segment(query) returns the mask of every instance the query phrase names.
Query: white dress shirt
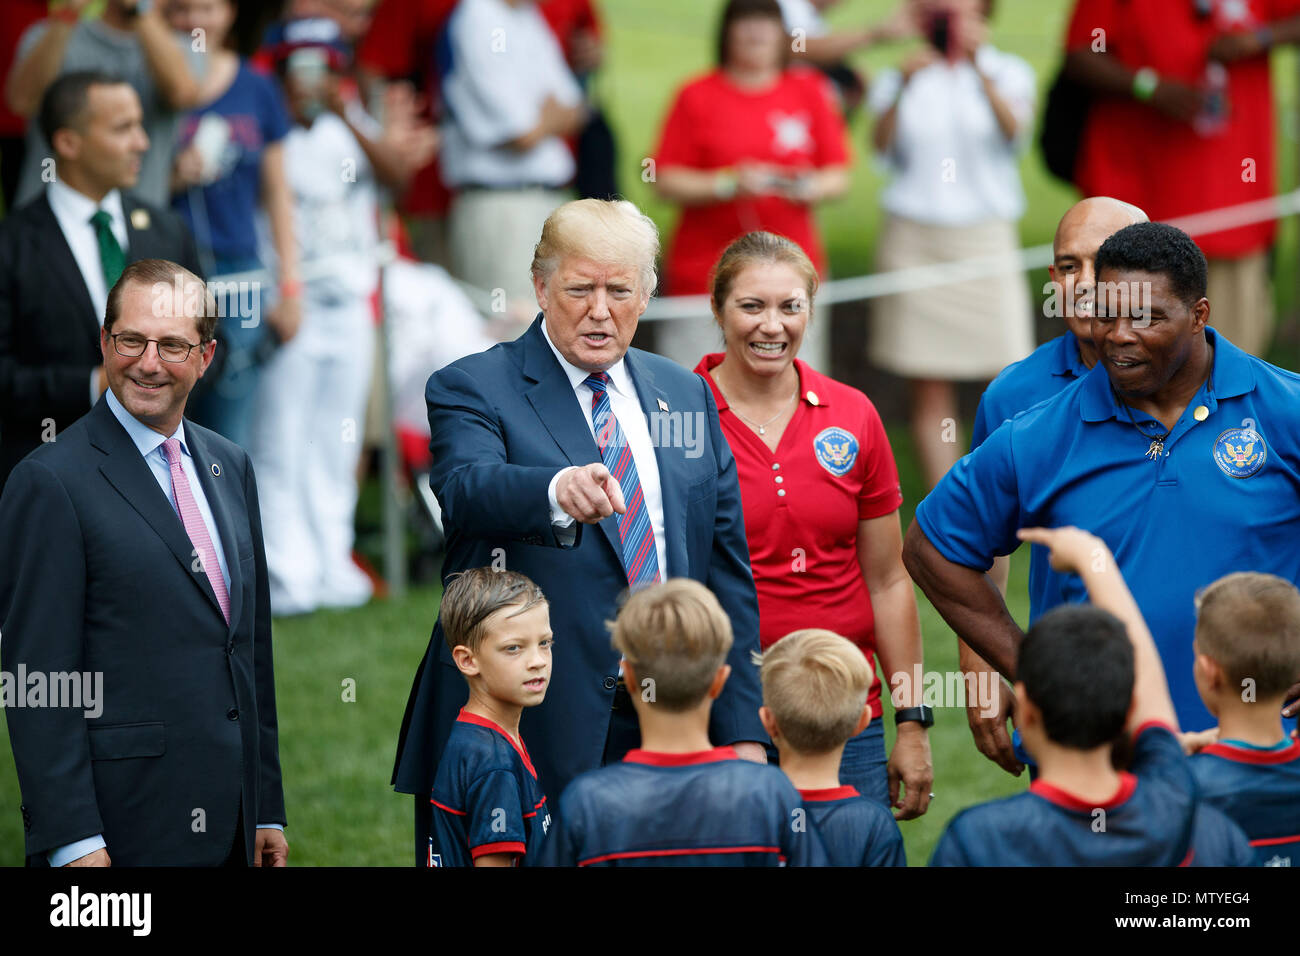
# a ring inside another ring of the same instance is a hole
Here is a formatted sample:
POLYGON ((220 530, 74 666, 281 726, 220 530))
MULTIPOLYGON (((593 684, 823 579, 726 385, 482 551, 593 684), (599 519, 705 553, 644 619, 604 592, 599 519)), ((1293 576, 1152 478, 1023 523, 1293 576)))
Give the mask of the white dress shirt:
MULTIPOLYGON (((654 536, 661 581, 669 578, 661 482, 655 449, 651 439, 647 420, 624 360, 620 360, 605 372, 609 377, 606 390, 612 412, 623 432, 631 450, 654 536)), ((597 436, 592 414, 592 399, 594 392, 585 382, 590 373, 569 363, 550 340, 544 319, 541 326, 545 340, 566 374, 594 441, 597 436)), ((576 520, 560 508, 556 498, 556 489, 560 475, 578 466, 567 466, 553 477, 548 488, 552 524, 558 528, 569 528, 576 520)), ((629 495, 624 488, 625 501, 629 495)))
POLYGON ((976 225, 993 220, 1016 221, 1024 214, 1025 198, 1018 171, 1018 155, 1028 144, 1032 135, 1036 81, 1032 69, 1023 59, 986 45, 976 51, 976 65, 990 80, 1017 120, 1018 131, 1014 142, 1005 139, 976 69, 966 59, 954 64, 941 60, 915 72, 900 95, 901 75, 897 69, 884 71, 872 81, 868 104, 875 115, 883 115, 898 98, 894 139, 888 154, 878 156, 893 177, 881 193, 880 205, 893 214, 922 224, 955 227, 976 225))
MULTIPOLYGON (((219 531, 210 507, 196 473, 192 457, 185 438, 183 420, 171 436, 165 436, 142 423, 129 413, 110 389, 104 395, 110 409, 142 455, 175 511, 176 503, 172 487, 170 467, 163 446, 168 437, 179 439, 182 451, 182 470, 190 484, 191 490, 209 534, 228 592, 230 584, 230 577, 219 531)), ((60 867, 106 846, 102 833, 47 852, 47 859, 51 867, 60 867)), ((284 829, 278 824, 259 824, 258 828, 284 829)))
MULTIPOLYGON (((109 291, 105 281, 97 234, 91 218, 101 208, 111 216, 111 229, 124 253, 128 250, 128 233, 120 192, 114 188, 98 203, 56 179, 47 185, 47 199, 58 224, 71 250, 88 292, 99 326, 103 325, 109 291)), ((98 399, 98 368, 90 373, 90 403, 92 407, 98 399)))
POLYGON ((451 67, 441 84, 449 118, 443 129, 444 138, 440 156, 444 180, 452 189, 469 183, 509 189, 524 186, 561 187, 572 178, 575 168, 572 154, 564 140, 552 135, 523 153, 503 145, 536 127, 545 98, 552 95, 562 106, 573 107, 582 101, 583 93, 568 66, 557 40, 533 1, 512 6, 501 0, 461 0, 448 22, 445 40, 451 47, 451 67))

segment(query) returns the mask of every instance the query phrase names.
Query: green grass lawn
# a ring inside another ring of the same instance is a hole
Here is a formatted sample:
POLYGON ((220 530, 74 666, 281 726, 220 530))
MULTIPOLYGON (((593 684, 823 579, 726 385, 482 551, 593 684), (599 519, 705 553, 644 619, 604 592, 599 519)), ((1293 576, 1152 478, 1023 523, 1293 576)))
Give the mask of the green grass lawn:
MULTIPOLYGON (((408 865, 411 861, 411 800, 388 787, 394 746, 412 676, 427 643, 438 600, 437 588, 415 589, 401 602, 379 602, 353 612, 328 612, 276 622, 274 631, 281 746, 293 863, 301 865, 408 865), (355 680, 355 703, 343 700, 344 680, 355 680)), ((640 180, 641 160, 652 153, 668 101, 682 80, 709 66, 719 0, 605 0, 610 65, 600 83, 603 98, 620 141, 624 187, 629 197, 645 207, 667 234, 674 216, 640 180)), ((902 825, 910 861, 923 865, 947 820, 964 806, 1021 790, 1026 780, 1012 778, 974 751, 962 707, 939 709, 931 735, 937 796, 927 817, 902 825)), ((850 198, 820 211, 834 274, 845 276, 869 272, 879 214, 874 198, 882 182, 863 154, 868 125, 859 117, 852 125, 856 157, 850 198)), ((1026 58, 1038 72, 1043 91, 1055 73, 1068 0, 1000 0, 993 42, 1026 58)), ((1021 171, 1029 203, 1020 233, 1027 244, 1049 241, 1057 219, 1074 195, 1047 176, 1035 151, 1024 156, 1021 171)), ((22 834, 17 783, 8 746, 0 746, 0 865, 22 864, 22 834)), ((954 636, 926 600, 919 596, 928 670, 946 672, 957 668, 954 636)), ((1278 245, 1277 295, 1284 313, 1295 309, 1295 223, 1286 222, 1278 245)), ((905 428, 889 428, 906 495, 904 526, 923 491, 905 428)), ((1027 620, 1027 558, 1019 552, 1013 560, 1009 604, 1022 626, 1027 620)), ((836 24, 885 14, 895 0, 846 0, 830 17, 836 24)), ((1280 115, 1294 110, 1295 57, 1278 55, 1275 65, 1280 115)), ((1290 189, 1295 183, 1295 122, 1280 123, 1282 185, 1290 189)), ((1279 342, 1272 358, 1293 368, 1298 365, 1295 340, 1279 342)), ((896 50, 862 56, 860 65, 876 69, 897 59, 896 50)), ((379 524, 370 492, 359 523, 372 528, 379 524)), ((892 719, 886 714, 887 737, 892 741, 892 719)))

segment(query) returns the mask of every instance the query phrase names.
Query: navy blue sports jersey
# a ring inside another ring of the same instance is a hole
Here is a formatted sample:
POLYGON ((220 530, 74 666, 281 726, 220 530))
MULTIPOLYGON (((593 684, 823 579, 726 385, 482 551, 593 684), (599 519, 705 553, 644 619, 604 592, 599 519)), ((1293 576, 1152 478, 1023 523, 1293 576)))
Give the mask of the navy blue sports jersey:
POLYGON ((1233 820, 1208 803, 1198 800, 1194 819, 1191 852, 1186 864, 1191 867, 1248 867, 1254 865, 1255 854, 1245 834, 1233 820))
POLYGON ((1189 764, 1176 737, 1165 725, 1152 722, 1139 727, 1134 736, 1133 773, 1120 773, 1121 783, 1115 795, 1100 804, 1082 800, 1040 779, 1031 784, 1028 792, 964 810, 951 820, 930 861, 930 866, 1173 866, 1191 862, 1195 788, 1189 764))
POLYGON ((861 795, 853 786, 841 786, 836 788, 817 790, 801 790, 803 805, 823 840, 832 866, 907 866, 904 844, 898 825, 889 810, 875 800, 861 795))
POLYGON ((1207 747, 1191 759, 1192 768, 1202 800, 1218 808, 1237 822, 1253 846, 1256 866, 1300 866, 1300 741, 1286 740, 1271 748, 1256 747, 1236 740, 1224 740, 1207 747))
POLYGON ((472 866, 474 859, 485 854, 512 853, 524 858, 515 862, 535 863, 550 826, 550 815, 533 766, 525 747, 517 744, 499 724, 461 709, 438 766, 431 796, 432 816, 428 866, 472 866))
POLYGON ((566 787, 558 803, 556 828, 543 849, 543 860, 551 866, 815 866, 829 863, 824 846, 814 826, 808 827, 798 791, 778 768, 740 759, 730 746, 678 755, 632 749, 622 762, 584 773, 566 787))

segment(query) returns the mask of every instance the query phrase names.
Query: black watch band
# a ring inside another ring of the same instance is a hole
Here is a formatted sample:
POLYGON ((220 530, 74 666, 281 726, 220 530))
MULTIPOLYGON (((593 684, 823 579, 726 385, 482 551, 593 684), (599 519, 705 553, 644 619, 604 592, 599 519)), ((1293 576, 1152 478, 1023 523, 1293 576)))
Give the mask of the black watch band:
POLYGON ((901 708, 895 711, 895 724, 899 725, 905 722, 919 722, 925 729, 934 725, 933 709, 925 705, 920 705, 915 707, 901 708))

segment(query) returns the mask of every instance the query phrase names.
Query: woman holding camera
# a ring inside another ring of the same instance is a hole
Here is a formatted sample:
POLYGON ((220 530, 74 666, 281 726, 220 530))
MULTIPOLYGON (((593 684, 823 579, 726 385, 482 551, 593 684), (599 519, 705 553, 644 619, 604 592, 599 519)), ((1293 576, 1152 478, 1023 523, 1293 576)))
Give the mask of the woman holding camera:
POLYGON ((954 381, 989 379, 1033 349, 1031 307, 1025 280, 1015 256, 1019 246, 1017 223, 1026 206, 1017 163, 1032 127, 1036 78, 1027 63, 986 43, 992 0, 917 0, 917 20, 929 43, 898 70, 884 71, 873 85, 869 99, 876 118, 872 145, 892 176, 880 199, 887 216, 878 240, 876 261, 879 272, 990 256, 977 277, 876 299, 868 355, 874 364, 911 380, 913 437, 928 486, 933 487, 966 447, 955 433, 959 415, 954 381))

